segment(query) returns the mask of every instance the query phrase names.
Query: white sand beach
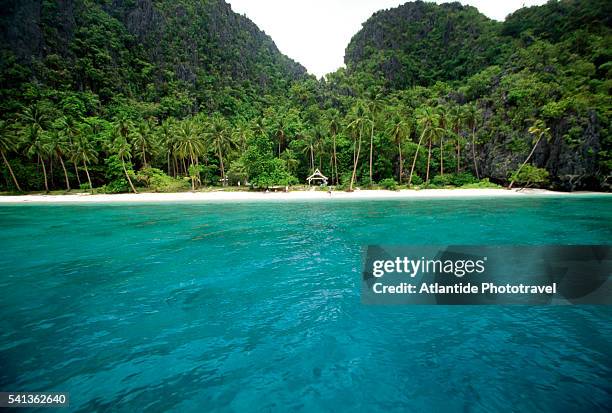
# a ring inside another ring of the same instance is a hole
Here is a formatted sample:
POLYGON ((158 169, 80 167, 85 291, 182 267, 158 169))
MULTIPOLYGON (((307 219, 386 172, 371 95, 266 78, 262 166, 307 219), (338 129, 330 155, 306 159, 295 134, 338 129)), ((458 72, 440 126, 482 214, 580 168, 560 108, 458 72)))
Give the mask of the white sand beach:
POLYGON ((200 202, 235 201, 239 202, 262 201, 294 201, 317 200, 360 200, 434 198, 506 197, 539 196, 572 196, 597 193, 579 192, 570 193, 536 189, 425 189, 421 190, 401 190, 397 191, 377 190, 357 190, 351 193, 347 192, 337 191, 330 193, 323 191, 258 192, 254 191, 214 191, 170 193, 151 193, 97 194, 93 195, 85 193, 58 195, 48 195, 40 194, 30 195, 0 196, 0 204, 47 203, 75 204, 88 203, 98 203, 183 202, 200 202))

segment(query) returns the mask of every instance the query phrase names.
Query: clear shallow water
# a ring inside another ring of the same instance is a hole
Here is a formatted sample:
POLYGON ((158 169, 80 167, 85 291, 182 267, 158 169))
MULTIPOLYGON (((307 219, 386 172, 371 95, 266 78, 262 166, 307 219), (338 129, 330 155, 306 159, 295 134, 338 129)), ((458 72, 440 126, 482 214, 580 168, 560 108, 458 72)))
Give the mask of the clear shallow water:
POLYGON ((445 411, 478 412, 503 411, 609 411, 612 405, 612 307, 367 307, 360 304, 359 289, 361 246, 371 244, 609 244, 612 239, 612 197, 551 198, 298 203, 35 206, 0 206, 0 389, 15 391, 70 391, 73 411, 296 411, 445 411))

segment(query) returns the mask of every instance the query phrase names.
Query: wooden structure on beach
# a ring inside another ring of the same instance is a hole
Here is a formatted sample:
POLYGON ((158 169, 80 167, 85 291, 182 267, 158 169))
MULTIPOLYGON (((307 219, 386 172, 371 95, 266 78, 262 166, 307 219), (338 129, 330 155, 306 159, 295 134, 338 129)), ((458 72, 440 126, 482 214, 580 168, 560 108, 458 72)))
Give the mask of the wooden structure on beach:
POLYGON ((314 180, 315 183, 320 182, 321 185, 327 185, 328 181, 328 178, 323 175, 319 170, 320 169, 315 169, 314 173, 307 178, 306 179, 308 183, 309 186, 311 186, 314 180))

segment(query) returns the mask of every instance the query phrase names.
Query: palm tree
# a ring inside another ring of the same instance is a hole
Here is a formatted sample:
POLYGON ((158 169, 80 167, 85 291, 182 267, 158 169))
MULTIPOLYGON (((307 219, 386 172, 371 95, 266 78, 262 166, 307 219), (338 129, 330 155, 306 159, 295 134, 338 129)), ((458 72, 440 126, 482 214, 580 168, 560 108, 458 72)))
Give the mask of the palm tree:
POLYGON ((310 153, 309 159, 310 163, 310 173, 314 173, 315 167, 315 149, 318 145, 317 134, 316 130, 314 128, 304 132, 302 135, 305 146, 303 150, 304 153, 310 153))
POLYGON ((121 161, 123 170, 126 177, 131 188, 134 193, 138 193, 134 186, 129 173, 126 166, 126 160, 129 161, 131 160, 131 152, 132 148, 125 137, 121 134, 119 130, 114 131, 114 137, 113 141, 111 145, 111 151, 117 155, 121 161))
MULTIPOLYGON (((143 168, 148 166, 147 157, 147 153, 151 154, 155 146, 155 135, 152 133, 150 125, 148 121, 141 121, 134 125, 127 126, 131 144, 135 151, 139 152, 141 155, 143 168)), ((123 125, 122 124, 118 131, 122 132, 123 125)))
MULTIPOLYGON (((413 160, 410 173, 408 185, 410 186, 412 181, 414 170, 421 145, 425 136, 429 136, 429 141, 431 144, 431 130, 438 126, 438 115, 434 112, 432 108, 428 107, 423 107, 418 110, 416 116, 417 124, 421 132, 413 160)), ((428 165, 427 169, 429 170, 429 158, 428 161, 428 165)))
POLYGON ((22 132, 26 142, 26 152, 28 156, 36 156, 38 163, 42 164, 44 179, 45 191, 49 192, 48 182, 45 162, 45 158, 49 155, 47 144, 43 133, 47 126, 48 120, 40 105, 36 104, 26 108, 19 116, 19 120, 23 124, 24 128, 22 132))
POLYGON ((338 172, 337 157, 337 152, 336 139, 340 129, 339 112, 335 109, 333 109, 328 112, 327 125, 330 133, 332 137, 332 154, 333 158, 332 165, 332 180, 334 177, 335 172, 335 182, 337 186, 339 182, 338 172))
POLYGON ((243 154, 247 148, 247 143, 252 135, 252 131, 246 123, 243 122, 236 125, 232 132, 232 138, 235 143, 239 146, 243 154))
POLYGON ((45 191, 49 193, 49 188, 46 167, 46 159, 50 154, 49 146, 45 135, 42 130, 36 124, 31 124, 25 127, 22 131, 26 145, 26 155, 30 157, 37 157, 37 163, 42 165, 44 180, 45 191))
POLYGON ((18 146, 18 142, 15 135, 10 134, 8 127, 5 121, 0 120, 0 154, 2 157, 3 161, 7 168, 18 191, 22 191, 17 179, 11 166, 7 159, 6 155, 17 150, 18 146))
POLYGON ((373 166, 373 141, 374 129, 378 113, 384 106, 385 102, 381 94, 377 94, 370 102, 368 107, 369 111, 369 122, 371 127, 370 132, 370 140, 369 163, 369 179, 371 185, 373 181, 372 174, 373 166))
POLYGON ((389 133, 398 148, 399 164, 399 170, 398 181, 400 185, 402 183, 403 169, 402 147, 402 143, 406 138, 410 136, 411 132, 411 126, 410 122, 403 117, 399 111, 397 111, 394 116, 389 130, 389 133))
MULTIPOLYGON (((201 129, 193 119, 187 119, 182 121, 176 131, 177 133, 176 137, 177 141, 176 146, 176 151, 179 158, 183 160, 189 157, 190 165, 197 167, 199 164, 198 158, 206 152, 206 146, 203 138, 201 129)), ((195 180, 192 178, 192 189, 195 190, 195 180)), ((188 168, 184 168, 186 173, 188 172, 188 168)))
POLYGON ((323 169, 322 165, 322 161, 326 154, 327 147, 325 144, 325 137, 327 132, 325 127, 321 124, 316 124, 312 130, 314 141, 314 149, 318 156, 318 167, 320 170, 323 169))
POLYGON ((280 157, 285 163, 286 168, 289 173, 292 174, 295 170, 299 164, 299 162, 296 158, 295 154, 290 148, 284 150, 280 157))
MULTIPOLYGON (((437 143, 435 142, 440 142, 440 147, 442 148, 443 143, 443 138, 446 131, 443 127, 438 126, 434 126, 430 128, 428 135, 429 136, 428 153, 427 165, 426 176, 426 182, 429 182, 430 172, 430 168, 432 152, 432 144, 437 143)), ((443 163, 442 149, 441 149, 441 156, 440 160, 442 165, 443 163)), ((443 165, 441 167, 441 173, 443 176, 443 165)))
POLYGON ((62 136, 66 141, 65 149, 66 153, 68 159, 70 159, 73 165, 78 184, 81 185, 81 182, 78 170, 78 165, 74 158, 71 154, 73 151, 72 145, 75 140, 77 135, 80 133, 78 127, 75 123, 72 118, 68 117, 64 117, 58 120, 61 137, 62 136))
POLYGON ((208 135, 208 143, 215 151, 218 157, 221 171, 222 186, 226 186, 226 178, 223 157, 224 159, 224 154, 236 146, 231 133, 229 124, 224 118, 219 115, 215 115, 210 126, 210 131, 208 135))
MULTIPOLYGON (((518 169, 514 176, 517 177, 524 166, 527 164, 534 153, 537 146, 544 136, 548 141, 551 137, 550 128, 546 127, 545 121, 540 120, 536 120, 532 126, 528 130, 530 134, 536 137, 535 142, 528 156, 518 169)), ((513 179, 507 188, 511 189, 516 179, 513 179)))
POLYGON ((461 106, 455 105, 451 107, 449 114, 449 124, 450 130, 455 138, 456 162, 456 172, 459 173, 461 169, 461 150, 463 142, 463 139, 461 135, 461 129, 465 122, 465 111, 461 106))
POLYGON ((284 115, 280 115, 274 125, 274 130, 275 128, 274 134, 276 135, 278 143, 278 154, 279 158, 286 141, 286 134, 285 130, 287 129, 287 120, 284 115))
MULTIPOLYGON (((168 118, 163 122, 155 129, 155 133, 161 145, 165 149, 167 160, 167 165, 168 175, 172 175, 171 172, 172 166, 173 164, 175 169, 177 165, 176 156, 174 152, 175 146, 176 141, 174 131, 175 125, 174 118, 168 118)), ((176 169, 173 170, 176 172, 176 169)), ((176 173, 173 174, 176 176, 176 173)))
MULTIPOLYGON (((443 176, 444 174, 444 136, 448 129, 448 121, 446 112, 444 107, 440 106, 435 109, 439 117, 439 129, 434 133, 434 137, 438 138, 439 142, 440 152, 440 175, 443 176)), ((430 156, 431 154, 431 145, 430 147, 430 156)))
POLYGON ((353 192, 353 187, 356 177, 356 171, 359 159, 364 126, 370 121, 367 117, 366 110, 362 102, 358 102, 352 109, 352 113, 350 115, 353 120, 349 124, 347 127, 352 133, 354 139, 353 152, 353 169, 350 182, 349 191, 353 192))
POLYGON ((36 104, 25 108, 23 112, 18 117, 20 122, 25 126, 30 126, 34 127, 38 130, 45 130, 47 127, 48 119, 43 110, 41 105, 36 104))
POLYGON ((476 128, 480 114, 479 110, 477 108, 474 104, 464 105, 464 119, 468 126, 471 130, 471 145, 472 153, 474 168, 476 175, 477 179, 480 179, 477 161, 476 158, 476 128))
POLYGON ((64 135, 62 131, 53 130, 48 133, 48 140, 50 152, 52 156, 58 159, 60 163, 63 170, 66 186, 67 191, 71 191, 71 188, 66 168, 63 159, 65 155, 68 150, 68 144, 66 136, 64 135))
POLYGON ((91 135, 91 126, 83 124, 74 138, 71 148, 71 155, 72 161, 76 164, 82 163, 89 183, 90 190, 93 190, 93 187, 87 164, 97 161, 97 152, 92 141, 87 138, 91 135))

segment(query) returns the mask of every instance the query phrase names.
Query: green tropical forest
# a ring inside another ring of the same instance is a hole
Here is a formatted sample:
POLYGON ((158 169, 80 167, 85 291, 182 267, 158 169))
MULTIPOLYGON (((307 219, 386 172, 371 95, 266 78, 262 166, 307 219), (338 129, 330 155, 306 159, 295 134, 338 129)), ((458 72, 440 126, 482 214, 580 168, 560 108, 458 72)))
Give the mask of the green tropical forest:
POLYGON ((611 190, 612 151, 611 100, 612 76, 612 3, 608 0, 562 0, 518 10, 501 23, 487 18, 474 7, 453 3, 437 4, 418 1, 373 14, 346 47, 345 66, 319 80, 279 51, 272 40, 245 16, 234 13, 224 0, 0 0, 0 192, 57 191, 92 191, 106 193, 150 191, 170 192, 228 186, 259 189, 300 184, 318 168, 336 189, 531 186, 561 190, 611 190))

